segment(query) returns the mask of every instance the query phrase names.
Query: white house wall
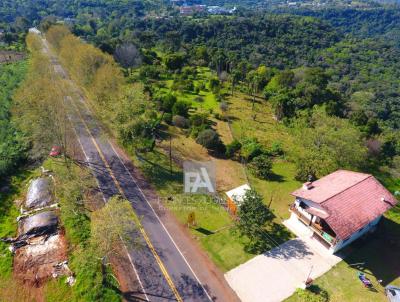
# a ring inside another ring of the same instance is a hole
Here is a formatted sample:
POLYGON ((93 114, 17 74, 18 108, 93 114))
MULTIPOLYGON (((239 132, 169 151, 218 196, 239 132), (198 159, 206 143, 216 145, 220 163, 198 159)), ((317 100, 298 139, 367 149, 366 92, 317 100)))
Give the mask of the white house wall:
POLYGON ((355 233, 350 237, 347 239, 343 241, 339 241, 336 245, 330 248, 330 250, 333 254, 334 253, 338 251, 344 247, 348 245, 365 234, 373 229, 379 222, 382 216, 378 216, 375 220, 372 221, 367 225, 366 226, 355 233))

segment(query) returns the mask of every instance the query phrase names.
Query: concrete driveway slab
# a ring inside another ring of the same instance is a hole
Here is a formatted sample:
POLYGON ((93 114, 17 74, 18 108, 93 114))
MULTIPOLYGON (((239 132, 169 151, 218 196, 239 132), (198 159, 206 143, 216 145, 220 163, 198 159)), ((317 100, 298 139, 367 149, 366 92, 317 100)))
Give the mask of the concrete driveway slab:
POLYGON ((330 254, 327 249, 313 239, 306 232, 300 233, 301 237, 288 241, 281 245, 261 255, 255 257, 225 274, 227 281, 243 302, 278 302, 287 298, 293 294, 297 287, 301 287, 311 272, 311 278, 315 279, 331 269, 335 265, 343 259, 339 256, 330 254))

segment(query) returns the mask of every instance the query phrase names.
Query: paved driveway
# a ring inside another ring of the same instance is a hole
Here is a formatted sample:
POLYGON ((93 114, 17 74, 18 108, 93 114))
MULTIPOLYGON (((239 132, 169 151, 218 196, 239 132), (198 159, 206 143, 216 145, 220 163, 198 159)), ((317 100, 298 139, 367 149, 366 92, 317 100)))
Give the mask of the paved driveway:
POLYGON ((292 230, 301 237, 288 241, 266 253, 255 257, 247 262, 226 273, 225 277, 230 285, 236 292, 243 302, 279 302, 292 295, 296 288, 301 287, 311 270, 311 277, 314 279, 328 271, 333 266, 342 260, 340 256, 332 255, 318 242, 310 238, 307 229, 302 228, 302 225, 297 225, 295 221, 289 220, 284 223, 292 230))

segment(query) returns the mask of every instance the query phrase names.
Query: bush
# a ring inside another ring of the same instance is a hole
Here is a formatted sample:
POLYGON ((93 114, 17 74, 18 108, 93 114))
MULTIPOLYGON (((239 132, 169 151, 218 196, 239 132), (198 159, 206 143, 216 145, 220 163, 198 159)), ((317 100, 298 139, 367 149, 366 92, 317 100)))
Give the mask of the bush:
POLYGON ((194 99, 195 102, 202 103, 204 102, 204 98, 200 96, 196 96, 194 99))
POLYGON ((209 87, 213 93, 218 93, 220 89, 220 82, 218 78, 211 78, 209 81, 209 87))
POLYGON ((226 112, 227 111, 229 106, 228 105, 226 102, 224 102, 220 103, 220 106, 219 106, 222 112, 226 112))
POLYGON ((188 91, 189 92, 193 91, 195 87, 194 86, 193 81, 189 79, 184 79, 178 76, 176 76, 175 80, 174 80, 171 88, 174 90, 184 91, 188 91))
POLYGON ((179 115, 175 115, 173 118, 173 123, 176 127, 183 128, 188 128, 189 126, 189 120, 184 117, 179 115))
POLYGON ((317 179, 316 174, 317 176, 317 172, 314 166, 314 162, 306 157, 304 158, 300 158, 296 160, 296 172, 295 179, 303 182, 310 181, 310 179, 317 179))
POLYGON ((189 116, 188 115, 189 110, 191 106, 190 103, 183 101, 178 101, 173 105, 172 109, 172 113, 175 115, 179 115, 185 117, 189 116))
POLYGON ((205 91, 206 89, 206 84, 205 86, 204 82, 199 82, 198 87, 200 91, 205 91))
POLYGON ((165 113, 163 117, 164 122, 169 125, 171 125, 172 124, 173 116, 171 113, 165 113))
POLYGON ((257 139, 253 138, 249 138, 244 141, 242 145, 241 151, 241 155, 246 161, 250 161, 255 157, 260 155, 263 154, 263 148, 261 144, 259 143, 257 139))
POLYGON ((217 112, 215 114, 214 112, 214 116, 213 114, 214 118, 216 118, 217 120, 221 120, 222 119, 220 114, 217 112))
POLYGON ((162 71, 160 67, 153 65, 143 65, 139 70, 139 75, 140 79, 144 80, 149 79, 158 80, 162 71))
POLYGON ((329 301, 329 297, 328 293, 324 290, 320 289, 320 288, 315 286, 311 286, 310 288, 305 290, 301 289, 297 289, 295 293, 295 294, 299 299, 300 302, 327 302, 329 301))
POLYGON ((185 59, 183 55, 181 54, 173 53, 175 54, 170 54, 166 56, 165 57, 165 63, 166 67, 170 70, 177 70, 182 68, 184 64, 185 59))
POLYGON ((177 100, 176 96, 169 92, 170 93, 165 93, 161 91, 158 91, 154 94, 153 99, 154 101, 158 103, 161 110, 165 112, 172 112, 172 109, 177 100))
POLYGON ((272 172, 271 170, 272 168, 272 160, 266 155, 259 155, 253 159, 249 166, 253 174, 259 178, 263 179, 267 179, 271 176, 272 172))
POLYGON ((284 154, 284 150, 283 150, 281 142, 277 141, 274 141, 272 145, 270 150, 270 154, 274 156, 280 156, 284 154))
POLYGON ((238 140, 234 139, 231 143, 226 146, 226 151, 225 153, 226 157, 230 158, 234 157, 237 152, 241 150, 242 145, 238 140))
POLYGON ((217 132, 211 129, 207 129, 200 132, 196 140, 196 142, 211 151, 214 151, 218 153, 224 153, 225 151, 225 146, 222 142, 217 132))
POLYGON ((200 133, 204 130, 209 129, 209 125, 205 124, 203 124, 199 126, 195 126, 191 127, 190 136, 194 138, 197 138, 199 134, 200 133))
POLYGON ((195 126, 195 127, 203 125, 208 123, 208 115, 205 113, 196 113, 192 115, 191 114, 190 121, 191 126, 195 126))

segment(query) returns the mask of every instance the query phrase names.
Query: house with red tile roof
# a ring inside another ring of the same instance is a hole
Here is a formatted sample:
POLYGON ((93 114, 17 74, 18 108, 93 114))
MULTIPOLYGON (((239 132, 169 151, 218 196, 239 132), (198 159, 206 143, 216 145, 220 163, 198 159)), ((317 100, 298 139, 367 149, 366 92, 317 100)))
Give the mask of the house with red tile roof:
POLYGON ((311 230, 313 238, 319 241, 333 253, 334 253, 363 235, 373 231, 376 227, 382 216, 386 211, 395 206, 397 202, 396 198, 381 184, 377 180, 373 175, 345 170, 339 170, 313 182, 308 182, 291 194, 295 197, 295 201, 290 207, 291 215, 291 219, 297 219, 311 230))

